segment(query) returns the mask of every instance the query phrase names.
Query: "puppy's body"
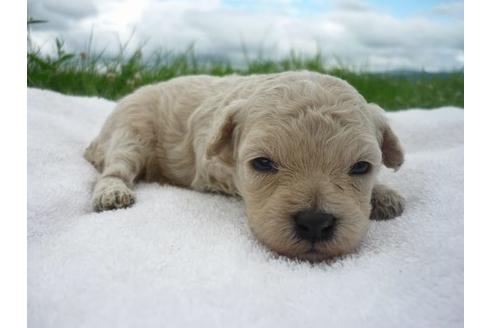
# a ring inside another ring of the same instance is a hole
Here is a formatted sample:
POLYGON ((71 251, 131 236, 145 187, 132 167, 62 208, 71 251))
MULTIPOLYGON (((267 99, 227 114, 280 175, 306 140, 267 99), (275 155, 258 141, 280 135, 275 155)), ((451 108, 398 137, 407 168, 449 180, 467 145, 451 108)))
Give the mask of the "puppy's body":
POLYGON ((135 199, 131 189, 135 181, 142 179, 188 187, 202 191, 215 191, 242 196, 246 203, 249 224, 256 236, 265 244, 279 253, 295 257, 317 260, 346 252, 356 247, 366 231, 372 204, 378 205, 379 218, 388 218, 401 214, 401 198, 394 191, 375 184, 375 176, 380 165, 397 168, 403 163, 403 155, 398 141, 385 121, 380 109, 367 103, 359 93, 344 81, 330 76, 308 72, 289 72, 268 75, 216 77, 204 76, 183 77, 144 87, 121 100, 104 125, 100 134, 86 150, 85 157, 102 173, 94 188, 93 205, 97 211, 130 206, 135 199), (293 216, 307 208, 332 215, 337 223, 330 240, 303 240, 297 237, 293 216), (374 170, 363 179, 349 177, 348 172, 353 163, 361 159, 372 164, 374 170), (251 163, 258 158, 269 158, 276 164, 275 171, 259 172, 253 169, 251 163))
POLYGON ((107 120, 100 134, 87 150, 85 156, 92 163, 102 172, 110 160, 106 158, 113 152, 119 152, 122 161, 138 161, 138 167, 130 169, 137 177, 128 176, 125 182, 130 183, 137 178, 182 186, 190 186, 197 189, 214 188, 211 184, 201 184, 198 172, 205 170, 197 160, 203 153, 204 142, 194 142, 195 139, 205 137, 212 123, 213 110, 198 110, 205 101, 212 96, 223 92, 237 77, 220 79, 208 76, 194 76, 174 79, 170 81, 144 87, 121 100, 114 111, 107 120))

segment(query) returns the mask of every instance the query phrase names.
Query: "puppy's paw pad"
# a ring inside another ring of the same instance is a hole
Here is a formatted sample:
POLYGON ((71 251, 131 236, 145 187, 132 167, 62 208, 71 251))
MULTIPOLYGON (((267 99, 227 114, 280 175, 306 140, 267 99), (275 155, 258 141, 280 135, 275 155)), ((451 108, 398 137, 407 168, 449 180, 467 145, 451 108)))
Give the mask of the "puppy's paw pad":
POLYGON ((135 194, 122 182, 117 183, 107 183, 97 188, 94 194, 93 201, 92 201, 94 209, 97 211, 102 211, 123 208, 129 207, 135 203, 135 194))
POLYGON ((399 216, 403 213, 404 207, 404 198, 395 191, 387 187, 379 186, 373 190, 372 198, 371 199, 372 209, 370 219, 373 220, 387 220, 392 219, 399 216))

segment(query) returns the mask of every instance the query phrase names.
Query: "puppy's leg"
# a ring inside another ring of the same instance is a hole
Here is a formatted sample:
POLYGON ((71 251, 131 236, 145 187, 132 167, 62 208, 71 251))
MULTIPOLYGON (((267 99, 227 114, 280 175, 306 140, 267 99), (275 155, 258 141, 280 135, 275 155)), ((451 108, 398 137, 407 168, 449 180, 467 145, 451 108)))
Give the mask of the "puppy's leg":
POLYGON ((93 207, 97 211, 101 211, 129 207, 135 202, 135 195, 131 189, 136 178, 143 168, 145 161, 145 157, 147 153, 146 146, 138 137, 126 131, 115 131, 112 135, 105 155, 102 173, 95 185, 92 200, 93 207))
POLYGON ((370 219, 373 220, 388 220, 399 216, 402 214, 404 207, 404 199, 397 192, 390 188, 380 184, 376 184, 372 192, 371 200, 372 208, 370 219))

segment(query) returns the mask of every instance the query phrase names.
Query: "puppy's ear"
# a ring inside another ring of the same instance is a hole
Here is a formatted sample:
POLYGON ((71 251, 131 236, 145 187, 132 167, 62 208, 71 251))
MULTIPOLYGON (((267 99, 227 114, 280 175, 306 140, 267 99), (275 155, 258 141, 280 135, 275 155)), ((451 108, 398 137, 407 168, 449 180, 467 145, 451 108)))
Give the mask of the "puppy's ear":
POLYGON ((378 138, 382 153, 383 158, 382 158, 384 166, 398 170, 404 161, 404 153, 399 140, 389 125, 384 115, 384 110, 375 104, 368 104, 367 107, 374 122, 377 130, 378 138))
POLYGON ((214 116, 211 129, 211 133, 206 151, 206 157, 209 159, 215 156, 220 156, 223 160, 228 162, 233 160, 234 149, 238 133, 234 133, 237 126, 237 114, 242 103, 242 101, 235 101, 223 108, 217 109, 214 116))

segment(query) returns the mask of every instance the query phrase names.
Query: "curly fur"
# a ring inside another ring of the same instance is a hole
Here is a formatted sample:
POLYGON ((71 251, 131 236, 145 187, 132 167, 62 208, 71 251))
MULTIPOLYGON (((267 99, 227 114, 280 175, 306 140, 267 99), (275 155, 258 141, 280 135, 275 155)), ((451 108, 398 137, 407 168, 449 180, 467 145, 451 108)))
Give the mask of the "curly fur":
POLYGON ((135 200, 131 187, 137 180, 145 180, 240 196, 245 200, 249 225, 259 240, 274 251, 292 257, 317 261, 355 249, 365 234, 370 219, 386 219, 402 214, 402 199, 396 192, 376 183, 377 172, 382 164, 398 170, 404 159, 400 143, 384 118, 383 110, 372 104, 368 104, 356 90, 343 80, 326 75, 309 72, 287 72, 278 74, 222 77, 194 76, 177 78, 170 81, 144 87, 121 100, 104 125, 99 135, 86 150, 85 156, 101 173, 94 190, 93 205, 97 211, 131 206, 135 200), (315 207, 341 218, 332 240, 313 245, 296 237, 292 221, 292 214, 307 207, 315 207), (253 170, 249 162, 256 157, 269 157, 279 164, 279 171, 274 174, 264 174, 253 170), (367 175, 356 177, 347 175, 350 167, 359 160, 370 162, 374 169, 367 175))

